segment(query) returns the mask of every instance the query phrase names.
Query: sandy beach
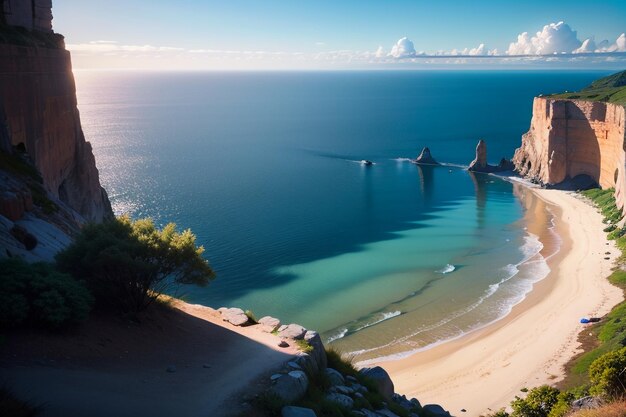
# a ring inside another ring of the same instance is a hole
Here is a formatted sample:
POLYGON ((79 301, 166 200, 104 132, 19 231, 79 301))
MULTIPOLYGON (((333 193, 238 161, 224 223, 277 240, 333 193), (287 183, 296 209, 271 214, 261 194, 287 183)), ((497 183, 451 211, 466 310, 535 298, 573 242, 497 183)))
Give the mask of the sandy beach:
POLYGON ((547 258, 551 271, 547 277, 535 285, 532 292, 502 320, 459 339, 413 355, 404 359, 380 363, 391 375, 397 391, 419 399, 423 404, 436 403, 444 405, 452 414, 474 417, 505 407, 525 386, 530 388, 543 384, 553 384, 564 377, 563 365, 579 351, 578 334, 585 326, 579 323, 580 317, 602 316, 623 299, 622 292, 608 282, 607 277, 619 252, 612 241, 607 241, 602 218, 595 208, 575 194, 556 190, 532 189, 516 183, 516 192, 526 208, 526 220, 529 231, 539 236, 544 246, 542 252, 547 258), (546 205, 555 216, 557 237, 545 230, 546 205))

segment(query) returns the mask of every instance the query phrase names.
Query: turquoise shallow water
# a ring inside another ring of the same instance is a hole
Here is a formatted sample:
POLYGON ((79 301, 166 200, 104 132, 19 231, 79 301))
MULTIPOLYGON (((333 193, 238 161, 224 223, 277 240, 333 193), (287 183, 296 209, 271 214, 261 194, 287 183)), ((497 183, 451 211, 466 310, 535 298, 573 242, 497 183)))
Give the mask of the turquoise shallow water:
POLYGON ((213 306, 232 305, 252 309, 258 317, 268 314, 318 330, 345 350, 359 353, 362 360, 384 355, 397 355, 452 338, 501 317, 548 271, 544 261, 535 255, 542 245, 524 230, 523 210, 511 184, 491 176, 471 175, 458 166, 418 167, 406 161, 428 145, 436 159, 454 164, 468 164, 480 137, 487 141, 491 162, 512 154, 530 122, 532 97, 541 93, 581 88, 603 73, 506 72, 185 73, 77 73, 79 104, 86 136, 93 144, 101 177, 117 213, 154 217, 159 224, 172 220, 195 231, 219 277, 207 288, 184 287, 178 290, 188 301, 213 306), (359 164, 362 158, 376 162, 371 168, 359 164))

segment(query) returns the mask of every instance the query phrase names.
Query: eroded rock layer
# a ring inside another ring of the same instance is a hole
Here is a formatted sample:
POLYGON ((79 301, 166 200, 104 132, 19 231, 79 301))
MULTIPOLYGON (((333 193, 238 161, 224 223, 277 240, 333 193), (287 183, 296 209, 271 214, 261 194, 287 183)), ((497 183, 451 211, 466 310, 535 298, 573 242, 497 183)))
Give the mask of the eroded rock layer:
POLYGON ((516 150, 513 160, 516 170, 523 176, 544 185, 556 185, 580 175, 587 175, 603 188, 615 188, 615 194, 618 206, 624 211, 626 202, 625 133, 626 112, 623 106, 609 103, 577 100, 539 98, 534 98, 532 119, 530 129, 522 138, 522 146, 516 150))
POLYGON ((6 147, 6 141, 25 150, 41 174, 46 191, 80 214, 85 220, 98 222, 113 215, 105 190, 101 186, 91 146, 85 139, 82 131, 77 104, 75 85, 69 52, 63 49, 46 48, 0 44, 0 142, 5 142, 1 147, 6 147))

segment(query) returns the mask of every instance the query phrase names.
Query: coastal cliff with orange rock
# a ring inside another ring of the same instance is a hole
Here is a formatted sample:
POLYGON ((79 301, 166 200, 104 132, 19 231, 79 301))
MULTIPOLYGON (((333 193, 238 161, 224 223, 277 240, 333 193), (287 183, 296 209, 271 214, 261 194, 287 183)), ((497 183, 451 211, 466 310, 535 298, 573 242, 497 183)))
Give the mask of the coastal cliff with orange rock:
MULTIPOLYGON (((625 134, 626 110, 619 100, 615 103, 590 100, 583 94, 570 94, 574 98, 554 97, 538 97, 534 99, 532 120, 530 130, 523 135, 521 147, 516 150, 513 160, 516 170, 524 177, 545 186, 555 186, 572 180, 584 174, 604 189, 614 188, 616 199, 619 209, 626 210, 625 134)), ((624 86, 615 86, 618 90, 624 86)))
POLYGON ((107 194, 101 186, 91 146, 85 139, 81 126, 70 54, 65 48, 63 37, 52 31, 51 1, 47 0, 0 0, 0 249, 0 257, 20 256, 33 260, 50 258, 54 252, 68 243, 70 237, 84 222, 99 222, 113 216, 107 194))

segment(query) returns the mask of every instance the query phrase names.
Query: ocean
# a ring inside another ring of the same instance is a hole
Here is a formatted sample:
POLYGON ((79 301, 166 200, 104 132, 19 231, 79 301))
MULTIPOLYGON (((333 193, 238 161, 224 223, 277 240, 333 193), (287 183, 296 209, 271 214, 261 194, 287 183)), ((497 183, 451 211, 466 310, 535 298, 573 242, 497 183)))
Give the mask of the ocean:
MULTIPOLYGON (((494 176, 468 173, 464 168, 473 158, 477 140, 486 140, 490 163, 512 155, 530 124, 533 96, 582 88, 606 72, 481 71, 255 72, 76 72, 79 108, 86 137, 93 145, 102 184, 107 189, 115 212, 153 218, 160 226, 171 221, 194 231, 218 277, 208 287, 179 287, 174 293, 190 302, 216 307, 236 306, 253 311, 257 317, 270 315, 320 331, 324 339, 364 363, 383 357, 399 357, 453 339, 502 317, 532 289, 532 285, 550 272, 541 254, 542 242, 526 228, 523 207, 512 184, 494 176), (417 166, 408 162, 426 145, 442 166, 417 166), (360 160, 373 160, 374 166, 364 166, 360 160)), ((547 212, 545 228, 551 228, 551 214, 547 212)))

